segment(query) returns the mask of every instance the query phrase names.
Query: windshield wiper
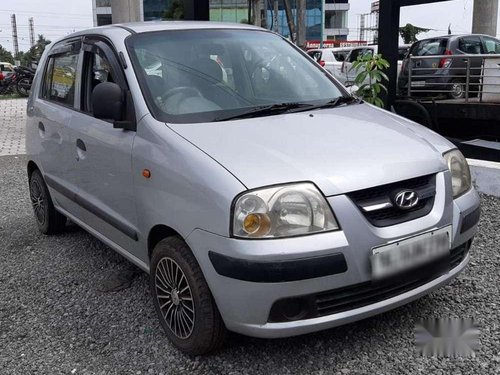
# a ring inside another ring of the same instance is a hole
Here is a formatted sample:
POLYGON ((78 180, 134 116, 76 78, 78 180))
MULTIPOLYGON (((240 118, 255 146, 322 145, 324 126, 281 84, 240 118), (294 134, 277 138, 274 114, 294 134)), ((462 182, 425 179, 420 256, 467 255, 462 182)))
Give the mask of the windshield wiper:
POLYGON ((316 104, 295 102, 275 104, 255 107, 248 111, 232 115, 224 116, 215 118, 213 121, 226 121, 236 119, 249 118, 267 115, 278 114, 288 112, 292 112, 292 113, 317 109, 336 107, 343 104, 359 103, 362 101, 354 97, 341 96, 324 103, 316 104))
POLYGON ((320 109, 325 108, 333 108, 344 104, 348 104, 361 103, 362 101, 363 100, 350 96, 340 96, 336 98, 325 103, 318 104, 310 107, 308 110, 320 109))
POLYGON ((226 121, 234 119, 249 118, 256 117, 264 115, 285 113, 285 112, 296 109, 308 109, 314 107, 312 104, 295 102, 289 103, 281 103, 269 105, 255 107, 248 111, 247 111, 233 115, 218 117, 213 120, 216 121, 226 121))

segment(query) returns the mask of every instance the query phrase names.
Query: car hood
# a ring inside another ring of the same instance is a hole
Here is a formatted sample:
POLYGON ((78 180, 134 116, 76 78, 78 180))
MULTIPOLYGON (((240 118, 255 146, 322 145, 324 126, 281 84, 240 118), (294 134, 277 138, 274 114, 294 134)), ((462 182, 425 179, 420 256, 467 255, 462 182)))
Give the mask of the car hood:
POLYGON ((222 122, 187 124, 168 124, 173 130, 213 158, 230 172, 249 189, 276 184, 303 181, 313 181, 326 196, 339 194, 437 172, 448 169, 441 154, 454 146, 436 133, 401 117, 366 104, 354 104, 337 108, 222 122))

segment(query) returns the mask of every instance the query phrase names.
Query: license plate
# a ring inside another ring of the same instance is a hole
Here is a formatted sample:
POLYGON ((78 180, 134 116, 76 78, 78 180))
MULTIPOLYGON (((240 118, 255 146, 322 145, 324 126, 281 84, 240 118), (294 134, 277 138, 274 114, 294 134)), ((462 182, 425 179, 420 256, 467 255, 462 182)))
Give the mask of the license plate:
POLYGON ((426 264, 443 257, 449 255, 451 238, 451 226, 443 228, 422 234, 386 245, 378 247, 372 249, 372 254, 370 258, 372 271, 372 279, 379 279, 394 275, 426 264))
POLYGON ((425 87, 426 83, 425 81, 412 81, 411 84, 412 87, 425 87))

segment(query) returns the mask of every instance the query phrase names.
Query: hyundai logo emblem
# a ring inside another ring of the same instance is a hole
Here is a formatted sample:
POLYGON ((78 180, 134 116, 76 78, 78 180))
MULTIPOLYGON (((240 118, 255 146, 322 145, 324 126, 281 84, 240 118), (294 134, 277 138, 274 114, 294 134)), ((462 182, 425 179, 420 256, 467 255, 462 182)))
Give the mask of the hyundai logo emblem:
POLYGON ((403 190, 405 191, 401 191, 395 195, 394 199, 395 205, 401 209, 410 209, 416 206, 419 200, 419 198, 416 192, 415 191, 407 190, 403 190))

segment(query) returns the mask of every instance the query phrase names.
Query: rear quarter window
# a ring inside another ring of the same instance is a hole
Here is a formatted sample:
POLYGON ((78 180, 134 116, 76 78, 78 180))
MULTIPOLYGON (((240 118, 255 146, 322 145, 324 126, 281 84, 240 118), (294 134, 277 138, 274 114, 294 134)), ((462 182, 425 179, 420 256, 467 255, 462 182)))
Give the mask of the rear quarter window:
POLYGON ((307 53, 309 54, 308 55, 316 61, 319 62, 321 60, 322 56, 322 52, 320 51, 311 51, 307 53))
POLYGON ((427 56, 444 55, 447 45, 447 39, 433 39, 421 41, 417 43, 412 47, 411 52, 412 56, 427 56))

